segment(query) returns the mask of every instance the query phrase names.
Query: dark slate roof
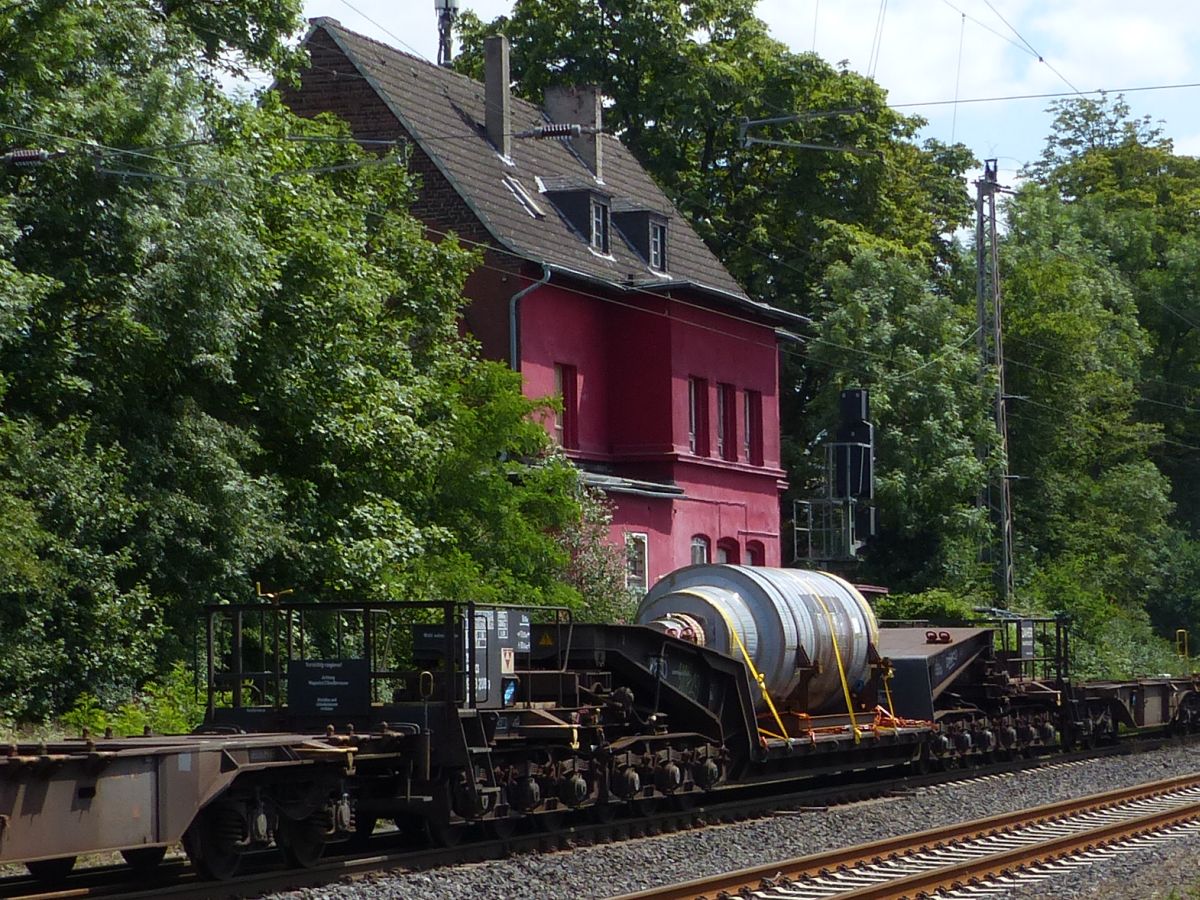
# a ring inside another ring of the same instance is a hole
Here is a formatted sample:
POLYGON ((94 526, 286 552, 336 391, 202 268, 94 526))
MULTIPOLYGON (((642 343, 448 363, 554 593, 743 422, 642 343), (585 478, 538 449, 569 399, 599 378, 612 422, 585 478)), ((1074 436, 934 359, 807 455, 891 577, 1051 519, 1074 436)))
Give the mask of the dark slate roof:
MULTIPOLYGON (((622 143, 611 135, 602 135, 602 185, 565 141, 512 138, 511 162, 506 162, 484 134, 484 84, 343 28, 335 19, 312 19, 313 30, 323 29, 374 89, 403 126, 449 180, 500 246, 534 262, 622 289, 698 288, 772 323, 795 326, 805 319, 750 299, 622 143), (616 209, 635 207, 660 211, 668 216, 667 274, 655 273, 613 228, 609 254, 599 255, 554 208, 543 188, 567 186, 589 188, 610 196, 616 209), (505 176, 516 179, 546 215, 534 218, 505 183, 505 176)), ((510 129, 514 134, 549 122, 539 107, 513 96, 510 129)))

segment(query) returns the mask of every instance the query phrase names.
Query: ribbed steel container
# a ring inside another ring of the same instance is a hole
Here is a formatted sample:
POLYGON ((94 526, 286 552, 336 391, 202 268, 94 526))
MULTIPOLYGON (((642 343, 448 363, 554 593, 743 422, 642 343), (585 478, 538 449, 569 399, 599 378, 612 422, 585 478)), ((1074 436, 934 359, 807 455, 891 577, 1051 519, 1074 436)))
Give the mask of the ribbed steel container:
MULTIPOLYGON (((756 669, 764 677, 766 689, 777 704, 785 704, 801 682, 803 673, 795 667, 800 647, 821 670, 808 683, 808 712, 835 711, 845 705, 834 642, 835 637, 849 687, 856 691, 869 676, 868 644, 878 641, 878 625, 869 604, 851 584, 832 574, 808 570, 704 564, 687 567, 667 575, 652 587, 638 608, 636 623, 650 625, 677 613, 700 624, 705 645, 742 660, 742 653, 728 631, 735 628, 756 669)), ((760 695, 757 699, 760 708, 766 706, 760 695)))

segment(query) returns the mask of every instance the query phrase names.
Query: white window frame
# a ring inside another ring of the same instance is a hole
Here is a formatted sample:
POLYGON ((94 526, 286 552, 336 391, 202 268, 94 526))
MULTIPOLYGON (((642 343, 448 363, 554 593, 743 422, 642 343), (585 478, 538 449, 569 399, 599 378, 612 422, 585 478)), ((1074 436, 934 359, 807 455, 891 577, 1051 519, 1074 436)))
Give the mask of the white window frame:
POLYGON ((708 563, 711 557, 711 542, 706 535, 694 535, 691 540, 691 560, 692 564, 701 564, 708 563))
POLYGON ((697 389, 697 379, 693 377, 688 377, 688 425, 689 447, 691 453, 696 453, 697 447, 698 422, 697 389))
POLYGON ((748 389, 743 392, 743 457, 746 462, 751 462, 752 458, 752 421, 753 415, 752 404, 753 392, 748 389))
POLYGON ((726 386, 718 382, 716 392, 716 402, 717 406, 716 415, 717 420, 716 439, 716 452, 718 458, 725 458, 726 440, 726 386))
POLYGON ((560 447, 564 446, 565 424, 564 372, 564 365, 556 362, 553 367, 554 375, 554 395, 560 400, 560 406, 554 410, 554 437, 556 444, 560 447))
POLYGON ((626 564, 625 585, 628 590, 644 592, 648 590, 649 566, 649 545, 648 534, 643 532, 625 532, 626 564), (641 570, 640 575, 635 571, 636 552, 635 548, 640 547, 641 570))
POLYGON ((591 217, 591 234, 590 241, 592 248, 602 253, 607 253, 609 248, 608 242, 609 222, 609 206, 596 198, 592 198, 590 211, 591 217))
POLYGON ((666 223, 651 221, 649 225, 649 266, 653 271, 666 272, 665 248, 666 238, 666 223))

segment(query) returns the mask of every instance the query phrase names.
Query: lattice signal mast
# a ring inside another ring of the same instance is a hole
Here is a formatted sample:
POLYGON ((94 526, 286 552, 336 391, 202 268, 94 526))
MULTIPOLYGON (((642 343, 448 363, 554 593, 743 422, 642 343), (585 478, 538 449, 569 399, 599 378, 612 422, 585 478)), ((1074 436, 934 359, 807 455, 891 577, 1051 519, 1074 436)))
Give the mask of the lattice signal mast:
POLYGON ((452 33, 453 25, 459 9, 459 0, 434 0, 434 6, 438 16, 439 45, 437 64, 448 68, 452 63, 452 33))
POLYGON ((984 380, 991 371, 995 376, 994 417, 1001 464, 991 474, 979 498, 980 505, 988 509, 998 531, 999 540, 984 548, 984 558, 994 563, 1001 608, 1008 608, 1014 595, 1013 515, 1011 502, 1006 405, 1008 397, 1005 391, 1005 368, 1002 333, 1002 304, 998 260, 998 244, 996 210, 996 194, 1003 190, 998 183, 996 159, 985 160, 983 176, 977 181, 977 220, 976 237, 978 341, 981 365, 980 376, 984 380))

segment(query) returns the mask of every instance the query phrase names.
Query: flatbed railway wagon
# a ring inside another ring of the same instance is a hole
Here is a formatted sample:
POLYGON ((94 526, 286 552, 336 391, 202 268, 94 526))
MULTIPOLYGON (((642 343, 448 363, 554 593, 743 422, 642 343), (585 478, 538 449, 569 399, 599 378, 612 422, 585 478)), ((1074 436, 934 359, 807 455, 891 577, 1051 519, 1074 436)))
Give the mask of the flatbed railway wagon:
POLYGON ((879 628, 866 600, 847 582, 821 573, 729 566, 693 566, 667 576, 645 597, 635 625, 578 623, 566 610, 484 606, 470 603, 288 603, 272 601, 208 607, 204 630, 207 709, 203 726, 190 736, 95 736, 49 743, 9 745, 0 762, 0 862, 21 862, 47 882, 64 877, 80 854, 120 852, 131 865, 148 871, 178 841, 203 877, 230 878, 250 852, 275 847, 290 866, 312 866, 332 842, 361 840, 382 818, 396 822, 403 841, 451 844, 473 834, 506 835, 519 826, 553 831, 582 818, 600 820, 765 785, 787 785, 829 773, 886 767, 948 765, 1117 738, 1119 729, 1186 729, 1200 725, 1200 703, 1194 678, 1074 686, 1065 673, 1066 637, 1062 622, 1030 620, 966 629, 879 628))

